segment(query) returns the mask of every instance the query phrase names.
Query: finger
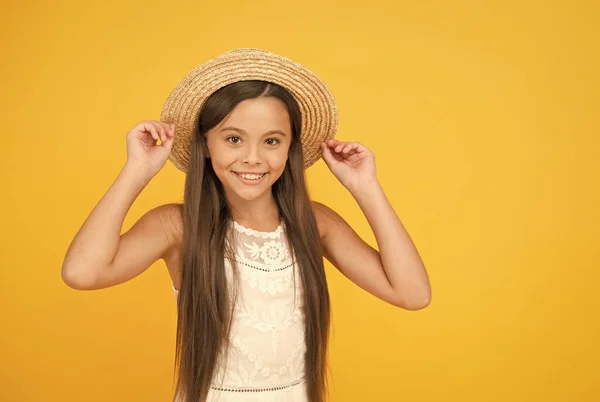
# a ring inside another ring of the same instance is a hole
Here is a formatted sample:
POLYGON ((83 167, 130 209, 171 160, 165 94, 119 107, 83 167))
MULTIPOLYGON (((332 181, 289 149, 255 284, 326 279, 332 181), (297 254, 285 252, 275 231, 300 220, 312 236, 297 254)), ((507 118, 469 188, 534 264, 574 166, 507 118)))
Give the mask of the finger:
POLYGON ((323 159, 330 164, 344 160, 345 159, 341 156, 335 153, 331 152, 331 148, 325 143, 321 143, 321 147, 323 150, 323 159))
POLYGON ((172 136, 172 129, 171 124, 165 123, 166 122, 161 122, 161 124, 164 128, 165 132, 168 140, 168 137, 172 136))
POLYGON ((161 134, 157 126, 154 122, 150 121, 151 122, 148 122, 151 128, 151 132, 153 133, 153 137, 157 142, 160 138, 161 140, 161 134))
POLYGON ((152 138, 156 141, 158 141, 158 134, 154 125, 149 122, 143 122, 142 125, 143 131, 150 134, 152 138))
POLYGON ((166 142, 169 138, 169 131, 170 129, 167 124, 163 124, 162 127, 164 134, 164 138, 163 142, 166 142))
POLYGON ((346 143, 342 142, 341 142, 335 147, 335 151, 336 153, 340 153, 341 151, 344 147, 346 143))
POLYGON ((355 147, 355 144, 353 143, 349 143, 343 147, 342 152, 344 154, 349 154, 347 153, 355 147))
POLYGON ((323 158, 328 165, 331 166, 337 161, 337 159, 332 153, 330 148, 325 142, 321 143, 322 155, 323 153, 323 158))
POLYGON ((171 136, 172 137, 167 137, 167 140, 161 144, 163 146, 168 150, 170 151, 172 147, 173 143, 173 137, 171 136))
POLYGON ((341 142, 335 139, 331 139, 326 141, 326 145, 330 147, 330 148, 334 148, 340 144, 341 144, 341 142))
POLYGON ((161 143, 164 143, 166 139, 166 135, 164 126, 158 122, 153 122, 153 123, 157 129, 157 132, 158 130, 161 141, 161 143))
POLYGON ((330 151, 329 147, 326 142, 323 142, 319 145, 321 145, 322 155, 325 162, 329 165, 331 162, 333 158, 330 151))

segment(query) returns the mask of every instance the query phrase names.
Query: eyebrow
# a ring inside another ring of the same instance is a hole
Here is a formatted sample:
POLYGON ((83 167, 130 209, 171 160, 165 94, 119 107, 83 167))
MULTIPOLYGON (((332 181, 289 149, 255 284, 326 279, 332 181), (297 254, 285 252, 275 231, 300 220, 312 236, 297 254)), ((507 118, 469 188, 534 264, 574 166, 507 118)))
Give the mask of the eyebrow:
MULTIPOLYGON (((242 134, 247 134, 244 130, 236 127, 229 126, 227 127, 223 127, 220 131, 232 130, 238 132, 242 134)), ((280 134, 281 135, 286 136, 286 133, 280 130, 276 130, 271 130, 263 134, 264 135, 280 134)))

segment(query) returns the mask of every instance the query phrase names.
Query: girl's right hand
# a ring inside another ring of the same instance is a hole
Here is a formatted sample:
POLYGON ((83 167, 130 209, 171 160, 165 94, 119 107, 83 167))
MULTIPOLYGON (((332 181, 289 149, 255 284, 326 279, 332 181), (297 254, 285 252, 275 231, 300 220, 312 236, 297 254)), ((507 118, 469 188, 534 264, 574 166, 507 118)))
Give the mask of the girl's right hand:
POLYGON ((145 172, 151 177, 160 171, 166 162, 170 154, 173 142, 175 125, 158 121, 150 120, 148 121, 143 121, 131 129, 126 136, 127 148, 127 165, 132 166, 145 172), (157 146, 157 142, 160 137, 161 144, 157 146))

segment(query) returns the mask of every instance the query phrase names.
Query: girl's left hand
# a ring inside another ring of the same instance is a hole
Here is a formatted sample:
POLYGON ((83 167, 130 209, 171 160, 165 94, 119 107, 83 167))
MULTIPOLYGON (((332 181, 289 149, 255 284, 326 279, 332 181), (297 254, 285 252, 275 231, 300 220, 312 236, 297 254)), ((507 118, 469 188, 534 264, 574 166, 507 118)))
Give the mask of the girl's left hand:
POLYGON ((377 181, 375 162, 375 156, 370 150, 360 143, 354 142, 342 142, 332 139, 321 143, 323 158, 329 168, 336 177, 351 193, 357 190, 360 190, 363 185, 367 185, 377 181))

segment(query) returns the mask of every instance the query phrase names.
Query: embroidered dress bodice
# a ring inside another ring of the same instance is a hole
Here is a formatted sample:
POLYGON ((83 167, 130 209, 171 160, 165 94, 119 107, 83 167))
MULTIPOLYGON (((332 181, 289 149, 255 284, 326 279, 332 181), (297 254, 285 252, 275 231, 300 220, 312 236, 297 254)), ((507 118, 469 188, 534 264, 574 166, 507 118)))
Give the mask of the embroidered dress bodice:
MULTIPOLYGON (((232 220, 230 226, 239 276, 237 300, 233 308, 233 318, 230 337, 231 345, 226 356, 218 363, 213 377, 211 395, 223 394, 219 400, 233 401, 257 391, 283 392, 285 388, 296 388, 293 395, 275 400, 304 400, 303 391, 305 343, 304 334, 304 319, 302 289, 298 268, 289 249, 283 223, 273 232, 260 232, 243 226, 232 220), (247 392, 239 392, 239 389, 252 389, 247 392)), ((229 285, 233 283, 233 274, 231 261, 225 257, 225 267, 229 285)), ((266 392, 259 400, 270 400, 266 392)), ((173 287, 175 295, 178 299, 178 290, 173 287)))

